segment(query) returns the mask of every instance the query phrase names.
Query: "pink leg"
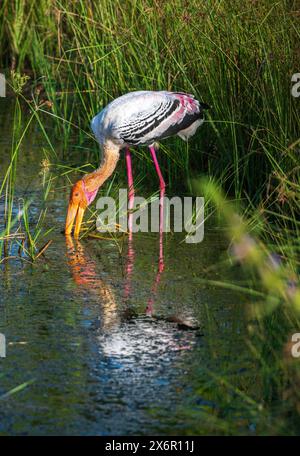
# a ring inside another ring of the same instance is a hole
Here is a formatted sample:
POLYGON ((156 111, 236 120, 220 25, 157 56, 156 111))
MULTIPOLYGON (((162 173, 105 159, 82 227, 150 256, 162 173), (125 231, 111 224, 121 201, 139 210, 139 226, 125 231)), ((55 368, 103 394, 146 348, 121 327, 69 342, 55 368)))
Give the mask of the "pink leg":
POLYGON ((128 208, 129 212, 128 221, 129 238, 131 241, 132 237, 132 211, 134 203, 134 190, 133 181, 132 168, 131 157, 131 153, 129 148, 126 148, 125 153, 126 164, 127 168, 128 186, 129 193, 128 194, 128 208))
POLYGON ((164 224, 164 200, 165 188, 166 186, 159 166, 156 154, 155 148, 152 146, 149 147, 155 167, 157 173, 159 178, 160 184, 160 245, 161 257, 162 255, 162 236, 164 224))
POLYGON ((160 169, 157 158, 155 148, 152 146, 149 147, 151 153, 152 159, 153 159, 156 171, 159 177, 160 185, 160 190, 162 190, 164 191, 166 186, 160 169))
POLYGON ((161 172, 157 158, 155 148, 152 146, 149 148, 154 162, 155 168, 159 178, 160 184, 160 236, 159 243, 160 247, 159 262, 159 268, 160 272, 162 272, 164 268, 163 259, 163 238, 164 216, 164 199, 165 189, 166 185, 161 172))

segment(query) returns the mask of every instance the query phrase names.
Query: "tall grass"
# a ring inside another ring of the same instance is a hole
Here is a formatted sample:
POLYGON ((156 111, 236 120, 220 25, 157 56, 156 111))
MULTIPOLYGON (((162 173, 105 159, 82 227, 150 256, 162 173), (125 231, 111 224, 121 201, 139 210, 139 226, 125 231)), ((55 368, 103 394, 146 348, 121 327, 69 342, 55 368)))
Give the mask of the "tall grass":
MULTIPOLYGON (((297 141, 299 137, 299 116, 298 101, 290 96, 291 75, 298 70, 299 17, 296 1, 247 1, 242 4, 237 1, 162 1, 156 0, 114 1, 48 1, 4 0, 0 12, 0 53, 3 66, 12 67, 22 72, 26 70, 42 87, 53 106, 52 113, 56 116, 58 128, 64 132, 63 139, 67 148, 70 133, 76 133, 76 139, 79 144, 86 140, 90 119, 110 100, 127 91, 139 89, 152 89, 185 90, 212 104, 210 121, 190 144, 188 166, 186 148, 179 140, 170 140, 164 148, 163 162, 170 189, 184 186, 189 172, 207 172, 221 178, 233 195, 239 197, 248 193, 258 201, 266 191, 269 181, 273 187, 282 179, 289 180, 287 191, 297 182, 297 141), (75 132, 71 123, 76 124, 79 129, 75 132)), ((142 172, 153 169, 147 155, 147 159, 137 164, 142 172)))
MULTIPOLYGON (((18 161, 23 141, 30 129, 33 119, 40 120, 36 109, 30 106, 31 114, 24 120, 22 102, 24 98, 22 94, 23 89, 28 77, 17 72, 12 71, 9 85, 15 96, 13 104, 13 110, 11 134, 11 141, 10 160, 6 170, 4 171, 2 180, 0 183, 0 199, 4 200, 3 218, 0 222, 0 263, 7 259, 14 258, 12 245, 18 244, 18 258, 29 257, 32 262, 39 257, 46 249, 51 242, 47 242, 42 248, 38 248, 38 241, 41 235, 46 236, 51 230, 43 231, 43 222, 46 214, 46 210, 41 210, 36 225, 32 229, 29 219, 29 209, 31 204, 31 200, 27 198, 16 198, 15 194, 17 178, 20 173, 18 169, 18 161)), ((51 185, 51 178, 43 184, 45 189, 44 198, 48 195, 51 185)))

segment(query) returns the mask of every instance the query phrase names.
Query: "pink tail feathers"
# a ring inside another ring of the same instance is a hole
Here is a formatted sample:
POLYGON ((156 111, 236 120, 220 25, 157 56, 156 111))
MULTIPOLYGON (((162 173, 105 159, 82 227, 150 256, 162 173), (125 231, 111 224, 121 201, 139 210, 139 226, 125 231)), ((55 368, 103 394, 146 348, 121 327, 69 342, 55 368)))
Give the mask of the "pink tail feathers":
POLYGON ((189 94, 181 93, 174 93, 174 94, 179 101, 180 101, 182 109, 186 112, 193 113, 198 113, 200 110, 200 105, 199 101, 195 99, 193 95, 189 94))

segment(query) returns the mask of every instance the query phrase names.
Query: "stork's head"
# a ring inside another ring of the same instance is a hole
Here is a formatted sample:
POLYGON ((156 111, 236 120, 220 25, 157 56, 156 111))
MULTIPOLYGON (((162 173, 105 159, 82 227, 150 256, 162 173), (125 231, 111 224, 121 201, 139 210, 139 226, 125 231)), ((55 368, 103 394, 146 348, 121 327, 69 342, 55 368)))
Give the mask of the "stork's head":
POLYGON ((85 181, 81 179, 74 184, 71 190, 66 221, 65 228, 65 235, 71 235, 73 225, 76 217, 74 233, 74 237, 78 237, 80 230, 84 213, 87 207, 94 199, 97 193, 98 189, 91 191, 87 189, 85 181))

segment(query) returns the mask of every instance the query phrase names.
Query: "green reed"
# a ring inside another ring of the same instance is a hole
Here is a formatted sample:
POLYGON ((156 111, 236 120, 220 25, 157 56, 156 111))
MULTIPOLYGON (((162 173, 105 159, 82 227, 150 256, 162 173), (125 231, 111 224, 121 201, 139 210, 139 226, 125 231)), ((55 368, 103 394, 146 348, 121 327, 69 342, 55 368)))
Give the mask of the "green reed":
MULTIPOLYGON (((52 113, 56 116, 58 129, 63 132, 63 141, 67 149, 71 133, 75 133, 79 144, 86 140, 90 120, 107 102, 126 91, 140 89, 164 89, 189 91, 212 105, 209 121, 191 143, 189 149, 189 170, 184 145, 178 140, 170 140, 166 145, 167 152, 162 158, 170 189, 183 186, 191 169, 201 172, 207 171, 222 179, 235 197, 243 196, 245 190, 258 199, 276 170, 288 172, 294 170, 296 155, 295 146, 288 149, 299 137, 299 111, 296 100, 290 96, 291 76, 297 69, 297 43, 299 39, 299 18, 296 13, 296 2, 281 1, 243 2, 209 1, 169 2, 137 0, 133 2, 96 2, 45 1, 31 2, 6 0, 1 8, 3 45, 1 52, 3 64, 12 65, 20 71, 27 69, 43 88, 44 94, 52 104, 52 113), (78 130, 74 132, 71 124, 76 124, 78 130)), ((148 170, 153 177, 150 161, 137 164, 142 171, 148 170)))

